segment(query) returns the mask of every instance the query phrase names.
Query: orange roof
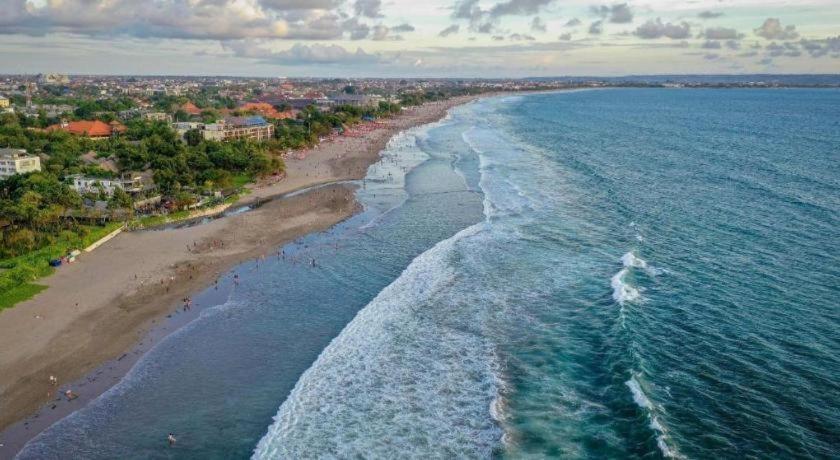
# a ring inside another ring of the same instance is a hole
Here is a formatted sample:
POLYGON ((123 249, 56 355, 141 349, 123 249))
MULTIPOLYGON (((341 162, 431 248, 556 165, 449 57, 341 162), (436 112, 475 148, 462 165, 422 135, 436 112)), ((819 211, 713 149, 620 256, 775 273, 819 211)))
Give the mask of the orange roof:
POLYGON ((279 119, 292 118, 294 117, 291 111, 279 112, 271 104, 263 102, 250 102, 242 105, 238 110, 245 111, 255 111, 267 118, 279 119))
POLYGON ((51 131, 62 130, 74 135, 80 135, 90 137, 109 137, 115 132, 121 133, 125 131, 126 127, 120 123, 115 121, 109 124, 99 120, 87 121, 75 121, 64 124, 58 124, 48 127, 46 131, 51 131))
POLYGON ((201 109, 199 108, 194 104, 189 101, 180 106, 180 109, 190 115, 200 115, 201 113, 201 109))

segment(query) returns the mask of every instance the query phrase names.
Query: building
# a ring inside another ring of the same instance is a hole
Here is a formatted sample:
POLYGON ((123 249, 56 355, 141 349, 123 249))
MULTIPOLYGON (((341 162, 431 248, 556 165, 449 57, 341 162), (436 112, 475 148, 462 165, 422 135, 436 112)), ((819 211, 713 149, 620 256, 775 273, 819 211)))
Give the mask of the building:
POLYGON ((259 142, 268 140, 273 137, 274 129, 274 125, 268 122, 262 116, 252 116, 250 117, 230 117, 216 123, 205 125, 202 133, 205 140, 224 141, 235 139, 247 139, 254 140, 259 142))
POLYGON ((294 112, 291 110, 287 110, 282 112, 278 111, 275 107, 268 103, 264 102, 250 102, 242 105, 237 110, 244 112, 250 112, 257 113, 262 116, 269 119, 281 119, 294 118, 294 112))
POLYGON ((8 108, 10 105, 10 100, 8 97, 1 95, 0 96, 0 108, 8 108))
POLYGON ((146 112, 141 115, 144 120, 155 121, 162 121, 170 123, 172 122, 172 117, 170 114, 162 112, 146 112))
POLYGON ((49 85, 65 85, 70 83, 70 79, 67 75, 54 73, 48 74, 39 74, 38 79, 39 83, 49 85))
POLYGON ((204 123, 196 122, 176 122, 171 125, 173 130, 177 133, 179 137, 183 138, 187 131, 195 129, 204 129, 204 123))
POLYGON ((376 105, 380 101, 384 99, 382 97, 375 95, 349 94, 340 94, 333 97, 332 100, 335 105, 347 105, 359 107, 376 105))
POLYGON ((38 171, 41 171, 40 157, 28 154, 26 150, 20 149, 2 148, 0 151, 0 177, 7 177, 12 175, 38 171))
POLYGON ((47 118, 53 118, 61 116, 65 114, 71 114, 75 111, 76 107, 64 104, 41 104, 43 105, 33 104, 23 108, 18 108, 28 117, 38 117, 41 110, 45 112, 47 118))
POLYGON ((53 125, 46 128, 47 131, 64 131, 74 135, 87 137, 93 139, 99 139, 111 137, 125 132, 127 127, 116 121, 108 123, 98 120, 91 121, 77 121, 69 122, 63 121, 59 124, 53 125))
POLYGON ((201 115, 201 109, 197 107, 194 103, 189 101, 179 107, 179 109, 191 116, 197 116, 201 115))
POLYGON ((97 193, 102 192, 111 197, 117 188, 121 189, 130 194, 134 195, 150 189, 154 187, 150 174, 137 172, 124 173, 120 178, 102 178, 86 176, 79 174, 70 176, 72 188, 81 194, 88 193, 97 193))

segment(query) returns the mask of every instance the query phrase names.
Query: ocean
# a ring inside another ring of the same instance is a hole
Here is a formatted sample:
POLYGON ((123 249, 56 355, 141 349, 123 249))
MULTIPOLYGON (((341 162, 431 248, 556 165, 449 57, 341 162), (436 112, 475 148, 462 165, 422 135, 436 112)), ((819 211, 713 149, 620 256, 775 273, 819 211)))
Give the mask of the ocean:
POLYGON ((121 382, 85 408, 54 425, 29 443, 19 458, 831 458, 840 456, 840 251, 840 90, 762 90, 615 89, 494 97, 456 108, 443 121, 410 130, 394 138, 355 193, 366 210, 327 232, 308 236, 283 247, 285 255, 236 267, 242 281, 235 287, 227 274, 221 287, 227 300, 204 310, 199 318, 154 346, 121 382), (169 431, 179 438, 174 448, 165 444, 169 431))

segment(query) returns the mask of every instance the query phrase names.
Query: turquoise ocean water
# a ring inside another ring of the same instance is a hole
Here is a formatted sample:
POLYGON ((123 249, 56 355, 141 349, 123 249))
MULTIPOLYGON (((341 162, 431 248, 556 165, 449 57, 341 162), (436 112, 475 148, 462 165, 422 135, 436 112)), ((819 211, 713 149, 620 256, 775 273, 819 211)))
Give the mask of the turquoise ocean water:
POLYGON ((287 258, 238 267, 243 283, 230 291, 227 303, 205 309, 200 318, 157 345, 114 389, 30 442, 20 458, 833 458, 840 456, 840 230, 840 90, 699 90, 619 89, 492 98, 455 109, 444 121, 409 131, 394 139, 357 194, 366 211, 324 234, 313 235, 286 246, 287 258), (175 449, 164 445, 167 432, 179 435, 175 449), (318 267, 292 261, 316 258, 318 267))

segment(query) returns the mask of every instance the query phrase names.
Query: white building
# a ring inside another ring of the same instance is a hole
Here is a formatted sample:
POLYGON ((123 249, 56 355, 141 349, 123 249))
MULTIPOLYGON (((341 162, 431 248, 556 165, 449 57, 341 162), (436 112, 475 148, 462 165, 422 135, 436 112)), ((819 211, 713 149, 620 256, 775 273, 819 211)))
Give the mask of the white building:
POLYGON ((119 179, 109 179, 93 177, 88 177, 81 175, 71 176, 72 182, 71 187, 80 194, 87 193, 98 193, 102 191, 109 196, 113 195, 116 188, 124 189, 123 181, 119 179))
POLYGON ((18 149, 2 148, 0 151, 0 177, 5 177, 17 174, 21 174, 41 170, 40 157, 33 155, 29 155, 24 149, 18 149))
POLYGON ((81 174, 70 176, 72 180, 71 187, 80 194, 87 193, 98 193, 102 190, 106 195, 111 196, 117 188, 121 189, 132 195, 142 192, 153 186, 150 175, 134 172, 125 173, 119 178, 110 179, 85 176, 81 174))

